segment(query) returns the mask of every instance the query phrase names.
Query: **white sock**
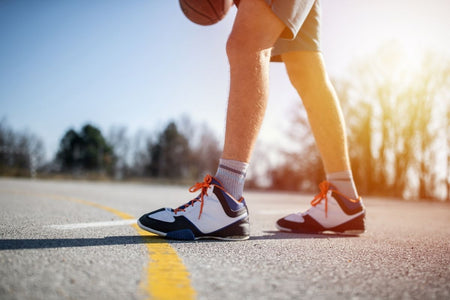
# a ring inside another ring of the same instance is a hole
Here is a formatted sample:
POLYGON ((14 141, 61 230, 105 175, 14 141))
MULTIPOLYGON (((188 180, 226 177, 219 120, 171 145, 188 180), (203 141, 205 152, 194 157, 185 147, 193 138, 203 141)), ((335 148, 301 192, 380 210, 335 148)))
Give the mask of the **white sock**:
POLYGON ((237 201, 242 197, 247 169, 249 164, 248 163, 232 160, 220 159, 219 167, 215 176, 222 184, 226 191, 232 195, 237 201))
POLYGON ((358 195, 353 179, 351 170, 347 170, 347 171, 336 172, 328 174, 326 175, 327 179, 331 184, 337 188, 339 192, 348 197, 352 199, 358 199, 358 195))

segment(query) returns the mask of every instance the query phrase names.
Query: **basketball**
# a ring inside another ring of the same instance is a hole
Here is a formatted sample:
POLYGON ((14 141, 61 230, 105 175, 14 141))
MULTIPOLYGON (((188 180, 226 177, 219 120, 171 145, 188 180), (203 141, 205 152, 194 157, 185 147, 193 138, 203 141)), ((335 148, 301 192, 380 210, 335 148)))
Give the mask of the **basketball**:
POLYGON ((233 5, 233 0, 179 0, 180 6, 182 11, 187 18, 194 23, 200 25, 211 25, 216 23, 223 19, 232 5, 233 5))

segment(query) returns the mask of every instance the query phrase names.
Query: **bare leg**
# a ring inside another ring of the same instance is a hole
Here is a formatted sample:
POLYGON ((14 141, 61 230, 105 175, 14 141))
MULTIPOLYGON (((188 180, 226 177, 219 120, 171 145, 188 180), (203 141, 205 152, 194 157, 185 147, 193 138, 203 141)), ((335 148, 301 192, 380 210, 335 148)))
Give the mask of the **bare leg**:
POLYGON ((281 33, 285 26, 262 0, 241 0, 233 28, 227 43, 227 53, 230 65, 230 90, 228 106, 224 150, 221 158, 245 162, 249 162, 252 151, 264 117, 268 95, 269 65, 272 46, 281 33))
POLYGON ((308 52, 292 52, 283 54, 282 57, 285 63, 290 80, 298 92, 303 102, 308 115, 309 122, 322 158, 324 165, 327 174, 350 170, 344 120, 338 100, 337 96, 331 83, 328 78, 325 68, 322 56, 320 52, 308 52))
POLYGON ((320 192, 311 203, 312 207, 305 212, 292 214, 278 220, 277 227, 283 231, 306 233, 321 233, 327 231, 338 233, 359 234, 365 232, 365 209, 353 183, 348 156, 344 121, 337 97, 325 71, 322 55, 318 52, 290 52, 282 55, 291 81, 301 97, 308 114, 308 118, 322 158, 328 179, 320 184, 320 192))

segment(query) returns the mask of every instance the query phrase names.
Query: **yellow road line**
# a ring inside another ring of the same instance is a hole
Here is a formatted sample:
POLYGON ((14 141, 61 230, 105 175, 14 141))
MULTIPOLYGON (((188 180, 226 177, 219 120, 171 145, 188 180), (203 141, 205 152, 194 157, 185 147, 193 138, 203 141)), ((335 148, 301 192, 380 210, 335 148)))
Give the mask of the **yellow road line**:
MULTIPOLYGON (((143 230, 136 225, 138 224, 132 224, 137 231, 146 241, 146 245, 149 255, 149 261, 145 271, 146 275, 146 279, 141 281, 140 287, 148 299, 194 299, 196 294, 190 283, 190 275, 188 271, 172 246, 163 239, 157 237, 153 234, 143 230)), ((101 209, 109 212, 123 219, 134 219, 133 216, 110 207, 82 199, 66 196, 51 194, 46 195, 30 193, 18 191, 13 191, 16 193, 48 198, 56 200, 66 200, 101 209)))

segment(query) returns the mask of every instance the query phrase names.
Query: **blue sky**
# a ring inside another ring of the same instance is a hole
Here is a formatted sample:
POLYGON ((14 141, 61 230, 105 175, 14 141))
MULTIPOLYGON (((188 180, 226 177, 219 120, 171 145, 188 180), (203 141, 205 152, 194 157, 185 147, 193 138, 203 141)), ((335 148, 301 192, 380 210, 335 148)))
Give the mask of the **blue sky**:
MULTIPOLYGON (((224 47, 236 12, 233 7, 228 16, 218 24, 211 26, 199 26, 191 23, 182 14, 177 0, 127 0, 62 0, 22 1, 2 0, 0 4, 0 118, 5 118, 12 127, 18 130, 29 130, 43 138, 49 159, 53 155, 64 132, 71 127, 78 129, 87 122, 97 125, 106 133, 112 125, 128 126, 130 135, 139 129, 156 130, 165 125, 168 120, 178 118, 185 113, 197 122, 207 122, 222 138, 224 125, 228 87, 228 66, 224 47)), ((424 48, 432 49, 450 54, 450 23, 447 14, 450 10, 450 1, 444 0, 423 1, 419 0, 374 1, 370 0, 322 0, 323 15, 322 38, 323 52, 329 72, 332 76, 345 76, 346 68, 354 59, 375 51, 377 47, 391 40, 399 40, 411 54, 424 48)), ((282 64, 272 64, 271 77, 271 96, 265 122, 260 137, 262 141, 273 141, 288 124, 286 115, 298 99, 287 78, 282 64)))

